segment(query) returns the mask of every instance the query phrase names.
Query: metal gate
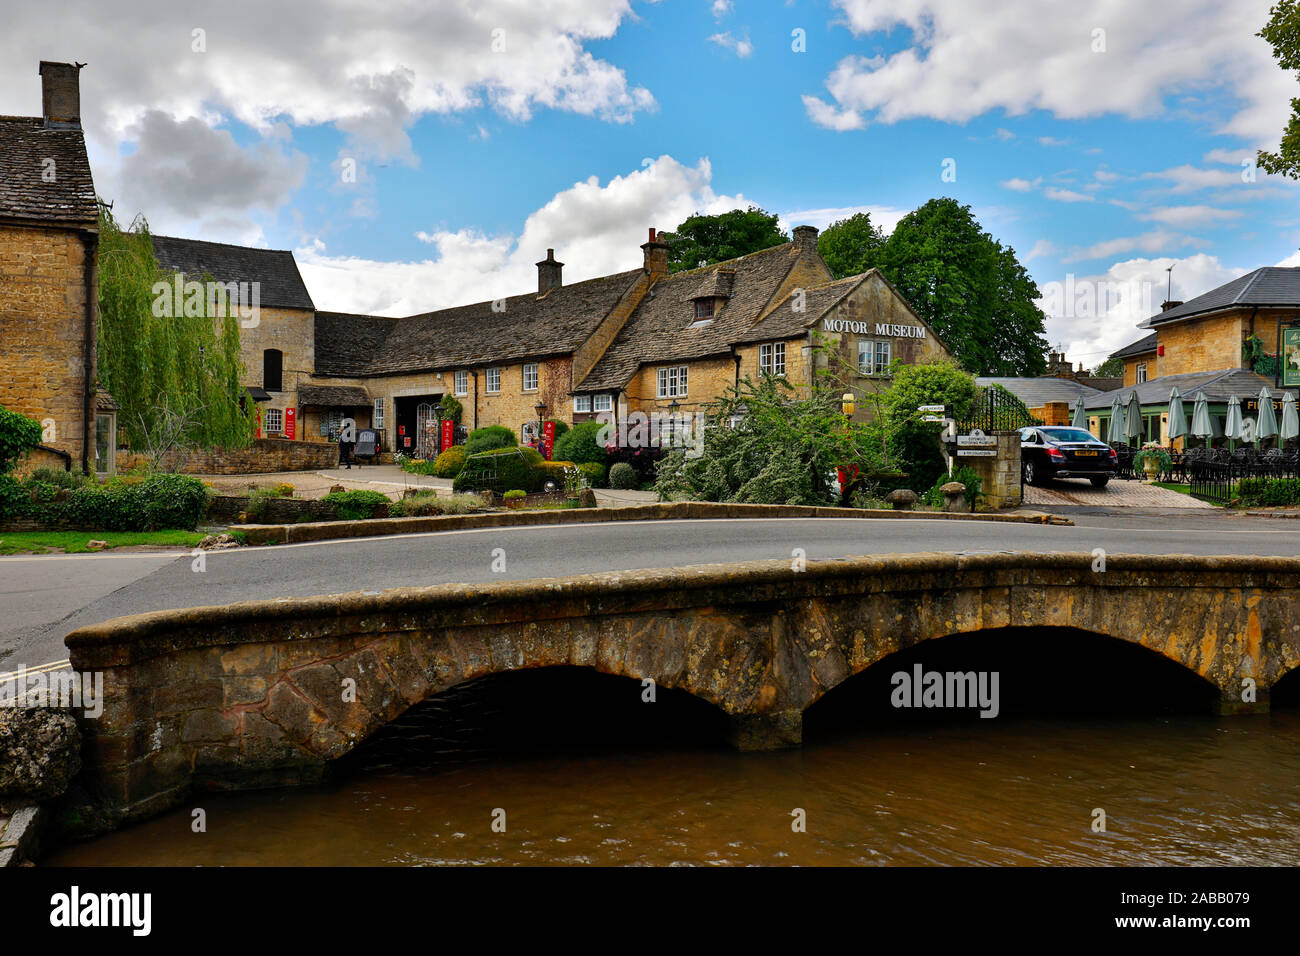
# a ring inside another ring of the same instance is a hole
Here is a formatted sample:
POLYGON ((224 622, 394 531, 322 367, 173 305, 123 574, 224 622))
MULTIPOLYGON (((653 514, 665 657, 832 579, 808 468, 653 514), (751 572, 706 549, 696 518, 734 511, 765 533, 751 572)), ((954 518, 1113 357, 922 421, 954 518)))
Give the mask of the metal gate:
POLYGON ((436 457, 439 451, 440 445, 438 406, 427 402, 418 405, 416 415, 416 458, 428 460, 436 457))

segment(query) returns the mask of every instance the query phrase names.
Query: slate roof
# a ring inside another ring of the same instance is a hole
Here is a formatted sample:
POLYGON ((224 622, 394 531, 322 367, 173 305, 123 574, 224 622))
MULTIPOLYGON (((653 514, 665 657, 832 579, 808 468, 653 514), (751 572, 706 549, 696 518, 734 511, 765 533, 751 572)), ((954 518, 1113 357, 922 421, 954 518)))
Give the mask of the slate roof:
POLYGON ((1156 351, 1158 334, 1153 332, 1140 339, 1112 353, 1109 358, 1121 358, 1143 354, 1156 351))
POLYGON ((1153 316, 1139 325, 1144 328, 1153 328, 1169 322, 1236 306, 1300 306, 1300 267, 1263 267, 1189 300, 1178 306, 1153 316))
POLYGON ((298 401, 300 405, 355 407, 371 405, 371 399, 364 388, 352 386, 301 385, 298 389, 298 401))
POLYGON ((1049 402, 1068 402, 1072 407, 1080 396, 1085 397, 1085 404, 1090 397, 1099 394, 1098 390, 1071 379, 1051 376, 1039 377, 977 377, 975 381, 977 386, 999 385, 1011 392, 1029 408, 1040 407, 1049 402))
POLYGON ((157 260, 164 269, 179 271, 196 280, 206 273, 218 282, 259 282, 260 305, 266 307, 314 310, 314 306, 303 281, 292 252, 285 250, 272 250, 190 239, 153 235, 152 239, 157 260))
POLYGON ((82 130, 74 127, 46 128, 42 118, 0 116, 0 218, 64 224, 73 227, 97 227, 98 218, 95 191, 82 130), (48 169, 54 170, 54 182, 44 182, 43 173, 48 169), (55 161, 51 168, 46 159, 55 161))
POLYGON ((1262 387, 1267 386, 1273 397, 1280 398, 1284 390, 1273 387, 1273 380, 1246 369, 1226 369, 1213 371, 1163 376, 1137 385, 1120 387, 1109 392, 1100 392, 1085 398, 1085 408, 1090 410, 1109 409, 1115 396, 1119 396, 1121 403, 1127 402, 1130 393, 1136 391, 1141 405, 1166 406, 1172 386, 1178 388, 1186 410, 1190 413, 1190 403, 1194 402, 1198 393, 1204 392, 1209 403, 1225 403, 1234 394, 1243 399, 1257 397, 1262 387))
POLYGON ((396 319, 335 313, 318 313, 315 326, 317 373, 346 375, 351 377, 502 364, 529 358, 570 353, 584 341, 643 272, 638 269, 553 288, 541 299, 533 292, 505 298, 503 311, 494 311, 492 300, 396 319))
POLYGON ((653 287, 653 296, 646 295, 587 377, 573 388, 586 392, 622 388, 642 364, 697 359, 730 352, 730 345, 745 335, 768 306, 801 252, 802 245, 792 241, 711 266, 665 275, 653 287), (730 297, 710 321, 690 329, 694 319, 693 299, 713 292, 724 279, 716 273, 734 272, 730 297))

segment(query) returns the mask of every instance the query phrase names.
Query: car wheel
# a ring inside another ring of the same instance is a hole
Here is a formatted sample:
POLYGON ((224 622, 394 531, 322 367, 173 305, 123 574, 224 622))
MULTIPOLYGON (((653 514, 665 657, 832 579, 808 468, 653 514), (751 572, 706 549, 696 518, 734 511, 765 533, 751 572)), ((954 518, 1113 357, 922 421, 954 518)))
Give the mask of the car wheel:
POLYGON ((1096 488, 1105 488, 1107 485, 1109 480, 1109 476, 1105 476, 1103 477, 1095 477, 1090 479, 1092 486, 1096 488))
POLYGON ((1032 460, 1023 463, 1023 479, 1025 483, 1032 485, 1039 485, 1037 470, 1035 464, 1032 460))

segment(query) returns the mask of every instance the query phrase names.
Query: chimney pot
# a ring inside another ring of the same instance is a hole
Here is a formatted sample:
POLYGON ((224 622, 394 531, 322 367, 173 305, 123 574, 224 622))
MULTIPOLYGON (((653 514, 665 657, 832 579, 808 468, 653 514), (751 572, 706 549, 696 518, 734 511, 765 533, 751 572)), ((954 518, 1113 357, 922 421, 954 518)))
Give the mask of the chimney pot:
POLYGON ((816 227, 809 225, 796 226, 792 231, 794 242, 806 248, 816 251, 819 231, 816 227))
POLYGON ((62 125, 80 128, 81 123, 79 89, 79 72, 83 65, 41 61, 38 69, 42 80, 42 112, 46 126, 62 125))
POLYGON ((668 257, 668 245, 656 231, 654 227, 649 228, 649 241, 641 246, 644 254, 644 269, 653 278, 657 278, 667 273, 668 257))

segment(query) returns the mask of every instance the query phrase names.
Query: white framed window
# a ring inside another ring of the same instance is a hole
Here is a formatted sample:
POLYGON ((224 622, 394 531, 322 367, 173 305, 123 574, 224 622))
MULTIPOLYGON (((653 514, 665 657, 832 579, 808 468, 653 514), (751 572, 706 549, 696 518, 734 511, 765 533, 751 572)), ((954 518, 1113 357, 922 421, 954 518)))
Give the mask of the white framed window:
POLYGON ((574 404, 573 409, 575 413, 589 413, 592 409, 592 395, 576 395, 574 398, 574 404))
POLYGON ((501 372, 500 368, 488 368, 485 373, 485 391, 489 393, 496 393, 500 392, 501 382, 501 372))
POLYGON ((688 367, 684 365, 657 369, 657 376, 658 385, 657 397, 662 398, 687 396, 687 386, 688 367))
POLYGON ((283 410, 275 408, 266 408, 264 416, 264 430, 268 433, 281 433, 283 430, 283 410))
POLYGON ((1147 364, 1141 363, 1136 366, 1136 383, 1143 383, 1147 381, 1147 364))
POLYGON ((457 396, 464 396, 468 394, 468 372, 465 370, 458 370, 454 372, 454 394, 457 396))
POLYGON ((891 343, 887 341, 858 341, 858 357, 859 373, 863 375, 888 375, 891 361, 891 343))
POLYGON ((382 430, 385 426, 385 401, 383 397, 375 397, 373 401, 372 427, 377 430, 382 430))
POLYGON ((528 363, 523 366, 523 373, 522 375, 524 391, 532 391, 538 388, 538 363, 528 363))
POLYGON ((607 412, 612 411, 612 396, 607 394, 598 394, 593 397, 593 412, 607 412))
POLYGON ((761 372, 776 376, 785 375, 785 342, 779 342, 759 345, 759 366, 761 372))

